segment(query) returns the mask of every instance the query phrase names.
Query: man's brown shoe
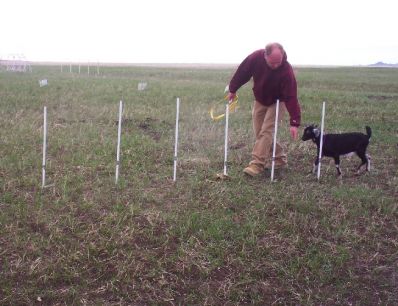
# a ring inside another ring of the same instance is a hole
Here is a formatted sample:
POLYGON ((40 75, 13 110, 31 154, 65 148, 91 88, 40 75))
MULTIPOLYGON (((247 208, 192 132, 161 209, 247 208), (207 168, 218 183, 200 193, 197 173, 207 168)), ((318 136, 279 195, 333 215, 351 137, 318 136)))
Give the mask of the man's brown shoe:
POLYGON ((244 173, 253 177, 258 175, 262 173, 264 171, 264 167, 260 165, 255 164, 251 164, 243 170, 244 173))

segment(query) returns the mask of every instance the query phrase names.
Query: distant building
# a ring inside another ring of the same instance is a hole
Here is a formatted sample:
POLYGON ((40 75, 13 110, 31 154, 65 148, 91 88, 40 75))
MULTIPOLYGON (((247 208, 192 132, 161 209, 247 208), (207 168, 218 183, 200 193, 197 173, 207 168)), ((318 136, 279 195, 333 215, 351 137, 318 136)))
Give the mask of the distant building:
POLYGON ((28 62, 23 54, 11 54, 6 57, 8 58, 4 60, 0 60, 0 65, 5 68, 6 71, 15 72, 31 72, 32 70, 29 60, 28 62))

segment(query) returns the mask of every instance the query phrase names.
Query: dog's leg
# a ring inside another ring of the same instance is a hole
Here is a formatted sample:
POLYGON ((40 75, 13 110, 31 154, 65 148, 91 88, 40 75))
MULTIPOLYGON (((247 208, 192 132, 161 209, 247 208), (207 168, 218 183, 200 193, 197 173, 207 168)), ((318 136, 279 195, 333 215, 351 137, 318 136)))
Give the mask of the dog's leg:
POLYGON ((319 162, 319 156, 318 154, 314 162, 312 172, 314 174, 316 173, 318 168, 319 162))
POLYGON ((359 175, 363 166, 366 165, 366 171, 369 171, 369 161, 367 156, 365 152, 363 151, 357 151, 356 153, 360 158, 362 162, 361 163, 358 167, 357 170, 356 174, 359 175))
POLYGON ((371 160, 370 155, 366 154, 367 161, 366 170, 366 171, 370 172, 370 164, 371 160))
POLYGON ((339 177, 341 177, 342 173, 340 169, 340 159, 338 155, 336 156, 334 156, 335 166, 339 177))
POLYGON ((314 162, 312 172, 314 175, 317 171, 317 166, 314 162))

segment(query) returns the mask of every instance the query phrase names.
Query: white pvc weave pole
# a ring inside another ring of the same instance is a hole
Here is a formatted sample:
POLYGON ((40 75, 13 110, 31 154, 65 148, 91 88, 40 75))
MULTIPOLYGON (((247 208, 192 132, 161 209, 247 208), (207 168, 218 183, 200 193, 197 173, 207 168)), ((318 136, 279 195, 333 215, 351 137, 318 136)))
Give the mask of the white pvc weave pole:
POLYGON ((44 110, 43 118, 44 116, 43 131, 43 149, 42 168, 42 188, 46 187, 45 186, 46 172, 45 166, 46 168, 46 153, 47 135, 47 108, 45 105, 44 110))
POLYGON ((276 148, 277 138, 278 123, 279 111, 279 99, 278 99, 276 104, 276 108, 275 121, 274 128, 273 147, 272 160, 271 177, 271 181, 272 183, 274 179, 275 161, 276 148))
POLYGON ((121 127, 122 115, 123 103, 124 102, 120 101, 119 108, 119 112, 118 129, 117 148, 117 154, 116 165, 115 184, 119 183, 118 182, 119 173, 120 157, 120 151, 121 133, 121 127))
POLYGON ((225 177, 227 174, 227 164, 228 146, 228 133, 229 115, 229 103, 233 102, 232 101, 232 100, 228 103, 226 104, 225 119, 226 117, 225 124, 225 137, 224 156, 224 168, 223 173, 225 177))
POLYGON ((173 175, 173 180, 175 183, 176 179, 177 163, 178 142, 179 128, 179 114, 180 100, 181 99, 177 98, 176 103, 176 120, 175 137, 174 156, 173 175))
POLYGON ((325 109, 325 105, 326 103, 324 100, 322 107, 322 114, 321 129, 320 140, 320 144, 318 160, 317 178, 319 181, 320 177, 321 161, 323 144, 324 126, 325 109))

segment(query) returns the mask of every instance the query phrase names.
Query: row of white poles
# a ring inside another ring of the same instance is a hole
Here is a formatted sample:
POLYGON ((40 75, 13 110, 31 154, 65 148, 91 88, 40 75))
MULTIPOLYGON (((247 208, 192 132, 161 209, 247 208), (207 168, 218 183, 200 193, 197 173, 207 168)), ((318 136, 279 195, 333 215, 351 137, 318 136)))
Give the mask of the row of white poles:
MULTIPOLYGON (((271 182, 275 181, 274 180, 275 157, 276 150, 277 132, 278 127, 279 105, 279 100, 277 100, 276 110, 275 121, 274 133, 273 142, 272 166, 271 173, 271 182)), ((229 103, 226 104, 225 119, 226 117, 225 124, 225 133, 224 154, 224 168, 223 175, 227 177, 227 167, 228 145, 228 136, 229 114, 229 103)))
MULTIPOLYGON (((43 148, 42 169, 42 188, 46 188, 46 159, 47 137, 47 108, 48 107, 44 106, 44 111, 43 118, 44 116, 43 129, 43 148)), ((119 113, 118 128, 117 145, 116 160, 115 181, 115 185, 116 183, 117 185, 119 176, 120 156, 121 132, 121 126, 123 106, 123 102, 121 101, 120 100, 119 107, 119 113)))
MULTIPOLYGON (((120 156, 121 136, 122 118, 123 106, 123 102, 121 99, 119 105, 118 128, 117 144, 116 157, 115 182, 115 184, 118 184, 120 163, 120 156)), ((44 116, 43 129, 43 148, 42 169, 42 188, 46 188, 46 159, 47 137, 47 108, 48 107, 44 106, 44 111, 43 118, 44 116)), ((177 98, 176 124, 175 137, 174 162, 174 166, 173 181, 176 181, 177 159, 178 137, 179 110, 180 100, 181 99, 177 98)))
MULTIPOLYGON (((176 116, 175 139, 173 162, 173 181, 176 182, 177 170, 178 146, 179 124, 179 117, 180 99, 177 97, 176 104, 176 116)), ((118 184, 120 161, 121 129, 123 106, 123 101, 121 100, 119 104, 118 131, 117 142, 116 161, 115 180, 115 184, 118 184)), ((47 135, 47 108, 45 105, 44 110, 43 139, 43 148, 42 171, 42 188, 46 187, 46 157, 47 135)), ((225 114, 225 128, 224 151, 224 164, 223 175, 227 177, 228 138, 229 112, 229 103, 226 103, 225 114)), ((273 140, 272 167, 271 170, 271 182, 274 181, 275 157, 276 152, 277 134, 279 118, 279 100, 277 100, 274 131, 273 140)), ((321 134, 320 143, 319 158, 317 178, 320 179, 320 173, 322 152, 324 128, 325 106, 325 102, 323 102, 322 111, 321 134)))
MULTIPOLYGON (((279 111, 279 100, 277 100, 276 112, 275 119, 273 143, 272 165, 271 174, 271 181, 274 181, 275 158, 276 150, 277 136, 279 111)), ((317 177, 318 181, 320 179, 321 161, 323 145, 324 125, 325 111, 326 103, 324 100, 322 105, 321 124, 320 145, 318 160, 317 177)))
MULTIPOLYGON (((81 64, 78 64, 78 72, 80 75, 81 71, 81 64)), ((90 65, 87 65, 87 74, 90 74, 90 65)), ((72 64, 69 64, 69 72, 72 73, 72 66, 73 68, 72 64)), ((99 63, 97 63, 97 73, 99 76, 99 63)), ((63 71, 63 64, 61 64, 61 74, 63 71)))

